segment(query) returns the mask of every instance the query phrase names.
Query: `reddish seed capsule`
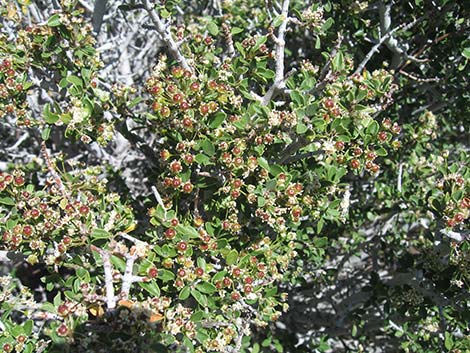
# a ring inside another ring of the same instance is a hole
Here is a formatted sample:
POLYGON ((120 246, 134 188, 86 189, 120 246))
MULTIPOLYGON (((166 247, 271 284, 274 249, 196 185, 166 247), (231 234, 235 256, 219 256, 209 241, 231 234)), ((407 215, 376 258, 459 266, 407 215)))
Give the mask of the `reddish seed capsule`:
POLYGON ((252 291, 253 290, 251 285, 245 285, 244 288, 244 293, 247 294, 251 293, 252 291))
POLYGON ((169 159, 170 155, 170 152, 167 150, 163 150, 161 151, 160 152, 160 157, 164 160, 165 160, 169 159))
POLYGON ((186 163, 191 164, 194 162, 194 157, 192 156, 194 155, 188 154, 186 155, 185 155, 184 159, 186 163))
POLYGON ((200 84, 196 82, 192 82, 194 83, 191 83, 190 88, 191 91, 195 92, 199 91, 200 87, 200 84))
POLYGON ((358 169, 360 167, 360 163, 359 160, 355 159, 354 159, 350 162, 351 168, 356 169, 358 169))
POLYGON ((66 325, 64 324, 60 325, 56 330, 57 334, 60 336, 66 336, 68 332, 68 329, 66 325))
POLYGON ((176 227, 179 223, 178 219, 175 218, 170 221, 170 222, 173 227, 176 227))
POLYGON ((378 133, 378 139, 382 142, 386 141, 388 137, 388 136, 387 132, 383 131, 382 131, 378 133))
POLYGON ((153 278, 157 277, 158 273, 158 272, 157 268, 153 267, 151 268, 147 271, 147 274, 149 278, 153 278))
POLYGON ((334 101, 330 98, 329 98, 324 101, 324 107, 328 109, 330 109, 334 107, 334 101))
POLYGON ((180 277, 185 277, 186 275, 186 271, 184 269, 180 268, 177 272, 177 275, 180 277))
POLYGON ((344 142, 342 141, 337 141, 335 144, 335 148, 338 150, 343 150, 344 148, 344 142))
POLYGON ((23 228, 23 235, 26 237, 30 237, 33 232, 33 228, 29 225, 25 225, 23 228))
POLYGON ((235 277, 239 277, 241 274, 241 270, 239 268, 235 268, 234 270, 233 268, 232 275, 235 277))
POLYGON ((187 250, 187 243, 183 241, 181 241, 177 244, 177 248, 179 252, 180 251, 183 252, 187 250))
POLYGON ((179 178, 174 178, 172 181, 172 185, 174 188, 178 188, 181 184, 181 179, 179 178))
POLYGON ((66 316, 68 314, 69 310, 68 311, 68 306, 64 304, 61 304, 57 309, 58 314, 61 316, 66 316))
POLYGON ((356 156, 360 156, 363 152, 361 148, 358 147, 354 149, 353 154, 356 156))
POLYGON ((7 353, 9 353, 13 350, 13 346, 11 344, 7 343, 6 342, 3 346, 3 351, 7 353))
POLYGON ((167 229, 164 233, 164 234, 167 239, 171 239, 175 237, 176 236, 176 232, 175 230, 170 228, 171 229, 167 229))
POLYGON ((231 285, 232 281, 227 277, 224 277, 223 281, 223 285, 227 287, 231 285))
POLYGON ((79 211, 79 213, 83 215, 87 215, 89 212, 89 207, 85 205, 81 205, 83 206, 80 206, 79 211))
POLYGON ((456 215, 455 213, 454 219, 455 223, 459 223, 463 222, 464 218, 463 214, 459 213, 457 213, 456 215))
POLYGON ((32 218, 36 218, 39 217, 40 213, 38 209, 32 209, 30 213, 30 214, 32 218))
POLYGON ((190 107, 189 103, 188 103, 185 101, 184 101, 180 103, 180 106, 181 110, 185 111, 189 109, 190 107))
POLYGON ((246 277, 244 281, 246 285, 247 284, 251 284, 253 283, 253 279, 250 277, 246 277))
POLYGON ((169 117, 171 113, 170 109, 167 107, 162 107, 160 111, 161 116, 164 117, 169 117))
POLYGON ((188 182, 183 185, 183 191, 186 193, 191 193, 193 190, 194 186, 189 182, 188 182))
POLYGON ((195 270, 195 274, 199 277, 203 276, 204 272, 204 270, 203 269, 199 267, 200 268, 196 268, 195 270))
POLYGON ((69 236, 65 236, 62 241, 65 245, 70 245, 72 241, 72 240, 69 236))
POLYGON ((237 301, 240 299, 240 294, 237 292, 233 292, 231 295, 232 300, 237 301))
POLYGON ((183 126, 186 128, 192 128, 193 124, 191 119, 189 118, 184 118, 182 122, 183 126))
POLYGON ((24 185, 25 181, 26 180, 22 177, 15 177, 14 182, 16 186, 20 186, 24 185))
POLYGON ((175 160, 176 161, 171 162, 170 166, 170 170, 174 173, 176 174, 182 171, 182 166, 180 162, 175 160))
POLYGON ((22 335, 21 335, 16 338, 17 342, 22 343, 24 343, 26 340, 26 336, 22 335))
POLYGON ((174 102, 178 102, 178 103, 183 101, 183 95, 179 93, 178 93, 173 96, 173 100, 174 102))
POLYGON ((202 104, 199 109, 200 113, 203 115, 207 115, 209 111, 209 108, 207 104, 202 104))

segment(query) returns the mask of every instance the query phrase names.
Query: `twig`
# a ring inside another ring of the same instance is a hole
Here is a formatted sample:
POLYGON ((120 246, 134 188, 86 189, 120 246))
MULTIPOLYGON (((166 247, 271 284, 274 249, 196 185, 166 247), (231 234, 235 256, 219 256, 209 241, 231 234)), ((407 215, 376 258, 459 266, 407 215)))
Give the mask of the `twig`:
MULTIPOLYGON (((389 36, 384 42, 387 47, 394 55, 392 59, 392 63, 391 68, 395 69, 399 66, 402 60, 409 60, 415 62, 424 62, 428 60, 424 59, 419 59, 411 55, 407 54, 405 50, 400 47, 398 42, 393 36, 389 36)), ((391 25, 391 3, 385 5, 384 1, 380 1, 379 6, 379 12, 381 32, 385 33, 389 32, 391 25)))
POLYGON ((404 71, 405 70, 400 70, 399 73, 411 79, 412 80, 423 83, 438 82, 441 80, 438 78, 420 78, 404 71))
POLYGON ((363 60, 359 65, 355 71, 354 74, 360 74, 360 73, 372 57, 378 50, 379 47, 389 38, 396 32, 403 29, 404 30, 408 29, 412 27, 421 20, 417 19, 408 24, 403 24, 399 26, 388 32, 380 38, 379 42, 375 45, 372 48, 363 60))
POLYGON ((338 35, 336 43, 333 49, 330 54, 328 59, 324 66, 322 68, 319 75, 318 84, 308 91, 309 94, 316 92, 322 89, 326 84, 328 78, 330 74, 330 70, 331 63, 333 59, 336 55, 341 45, 344 38, 342 34, 338 32, 338 35))
POLYGON ((225 40, 227 45, 228 56, 232 59, 235 55, 235 51, 231 32, 230 27, 228 24, 224 23, 222 23, 222 28, 224 35, 225 40))
POLYGON ((164 24, 152 5, 149 0, 143 0, 143 4, 151 19, 156 28, 156 30, 167 47, 170 53, 173 57, 184 69, 191 70, 191 68, 186 59, 180 51, 178 46, 172 37, 168 27, 164 24))
POLYGON ((402 190, 402 179, 403 165, 401 162, 399 165, 398 177, 397 184, 397 190, 400 194, 402 190))
POLYGON ((289 19, 288 14, 290 0, 284 0, 282 7, 282 11, 280 16, 282 16, 283 20, 279 28, 278 35, 275 39, 276 47, 276 62, 275 77, 274 82, 263 97, 261 103, 264 106, 268 105, 274 94, 277 90, 282 89, 285 85, 284 71, 285 39, 285 35, 289 19))
POLYGON ((41 144, 41 152, 45 161, 50 174, 51 174, 63 197, 70 199, 69 195, 68 195, 60 177, 56 171, 53 165, 48 152, 47 149, 45 142, 43 141, 41 144))
POLYGON ((101 257, 103 262, 104 274, 105 278, 106 298, 107 309, 114 309, 116 306, 116 300, 114 288, 113 283, 113 277, 112 270, 113 268, 110 259, 110 255, 108 251, 104 250, 93 245, 91 245, 91 250, 99 253, 101 257))
POLYGON ((126 265, 123 278, 122 279, 122 285, 121 289, 120 298, 125 300, 128 299, 129 294, 132 283, 139 281, 142 281, 142 277, 136 276, 133 275, 133 268, 135 260, 138 256, 136 252, 135 246, 133 246, 128 254, 126 254, 126 265))
POLYGON ((6 151, 11 151, 16 149, 17 148, 29 137, 29 133, 26 131, 16 142, 14 145, 5 148, 6 151))

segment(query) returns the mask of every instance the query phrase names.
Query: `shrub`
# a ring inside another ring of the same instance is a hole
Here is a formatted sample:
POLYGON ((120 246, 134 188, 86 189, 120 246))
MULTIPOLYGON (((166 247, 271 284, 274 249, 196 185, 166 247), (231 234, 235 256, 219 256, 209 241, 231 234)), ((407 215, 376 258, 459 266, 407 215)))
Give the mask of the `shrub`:
MULTIPOLYGON (((0 39, 0 116, 4 136, 20 136, 9 152, 9 163, 0 175, 1 248, 15 262, 15 273, 0 278, 2 320, 0 342, 5 352, 67 351, 74 352, 259 351, 307 349, 333 350, 343 333, 298 334, 297 341, 289 342, 290 329, 275 324, 289 308, 300 316, 318 288, 322 296, 341 291, 343 266, 350 260, 347 254, 376 252, 365 272, 371 277, 350 282, 358 296, 335 307, 337 327, 346 329, 357 350, 375 346, 367 327, 371 325, 387 338, 386 345, 414 352, 437 347, 468 349, 467 317, 468 259, 469 173, 465 143, 450 145, 440 134, 438 118, 424 107, 417 120, 400 118, 404 104, 393 98, 412 88, 405 73, 397 78, 395 67, 366 70, 381 44, 397 50, 395 35, 419 24, 419 19, 384 31, 377 44, 358 61, 358 52, 344 41, 348 37, 339 7, 326 2, 321 6, 286 0, 281 3, 226 1, 202 13, 196 4, 168 1, 157 4, 147 1, 108 4, 122 24, 148 31, 143 38, 133 32, 127 43, 108 55, 97 32, 108 30, 98 0, 91 15, 84 1, 63 1, 53 11, 39 2, 1 2, 2 21, 0 39), (128 57, 134 35, 139 46, 134 59, 128 57), (135 67, 139 57, 142 51, 146 68, 135 67), (154 53, 145 41, 165 47, 154 53), (144 15, 148 24, 139 27, 144 15)), ((345 0, 356 21, 364 15, 345 0)), ((397 59, 419 60, 403 51, 397 59)))

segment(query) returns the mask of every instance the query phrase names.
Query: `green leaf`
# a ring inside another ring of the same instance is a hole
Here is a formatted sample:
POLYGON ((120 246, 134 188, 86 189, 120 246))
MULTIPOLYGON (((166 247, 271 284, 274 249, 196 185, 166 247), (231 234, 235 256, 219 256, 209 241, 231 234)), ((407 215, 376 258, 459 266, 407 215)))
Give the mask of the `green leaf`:
POLYGON ((315 44, 315 47, 314 48, 318 50, 319 49, 321 48, 321 41, 320 36, 317 36, 315 44))
POLYGON ((224 270, 222 271, 221 271, 215 274, 212 279, 212 282, 215 283, 218 281, 223 279, 227 273, 227 272, 228 271, 224 270))
POLYGON ((237 261, 238 257, 238 251, 234 249, 230 251, 226 257, 226 261, 227 265, 232 265, 237 261))
POLYGON ((226 114, 223 112, 217 112, 219 113, 215 114, 214 118, 210 124, 209 125, 212 129, 216 129, 217 128, 222 124, 226 117, 226 114))
POLYGON ((219 29, 216 23, 211 21, 211 22, 208 23, 207 28, 209 32, 212 36, 217 36, 219 32, 219 29))
POLYGON ((46 103, 44 107, 43 116, 44 114, 44 120, 49 124, 53 124, 59 120, 59 115, 57 114, 52 113, 50 109, 50 104, 48 103, 46 103))
POLYGON ((205 282, 200 282, 196 285, 196 289, 203 293, 207 294, 211 294, 217 291, 217 289, 213 284, 203 281, 205 282))
POLYGON ((210 158, 204 154, 197 154, 195 157, 195 161, 199 164, 203 165, 203 166, 212 164, 210 158))
POLYGON ((199 310, 195 312, 191 315, 191 321, 194 322, 198 322, 202 320, 204 318, 205 314, 202 310, 199 310))
POLYGON ((275 27, 276 27, 280 26, 285 18, 286 17, 282 15, 278 15, 273 21, 272 26, 275 27))
POLYGON ((308 127, 304 124, 301 122, 299 122, 296 127, 296 133, 300 135, 304 134, 308 131, 308 127))
POLYGON ((28 320, 24 323, 23 328, 24 334, 27 336, 31 335, 33 327, 33 322, 32 320, 28 320))
POLYGON ((207 307, 208 302, 207 298, 208 297, 197 290, 198 289, 192 288, 191 290, 191 294, 194 299, 203 307, 207 307))
POLYGON ((211 156, 213 156, 215 153, 215 149, 214 145, 210 141, 206 139, 206 140, 201 141, 199 144, 202 149, 206 155, 211 156))
POLYGON ((155 281, 151 281, 153 282, 143 283, 145 282, 139 282, 140 287, 141 287, 146 290, 149 294, 155 297, 159 297, 160 295, 160 289, 158 285, 155 281))
POLYGON ((168 270, 164 269, 159 269, 158 274, 158 278, 165 282, 171 281, 175 279, 175 277, 174 273, 168 270))
POLYGON ((67 82, 71 83, 74 86, 82 88, 83 87, 83 83, 82 79, 77 76, 73 75, 71 75, 67 77, 67 82))
POLYGON ((8 197, 2 197, 4 198, 0 198, 0 203, 3 204, 12 206, 15 205, 15 201, 12 198, 8 197))
POLYGON ((244 29, 237 27, 233 27, 231 30, 231 34, 234 35, 244 32, 244 29))
POLYGON ((59 14, 55 14, 49 18, 47 24, 48 22, 48 26, 52 27, 56 27, 61 25, 62 23, 60 21, 60 16, 59 14))
POLYGON ((470 59, 470 47, 468 48, 464 48, 463 53, 462 51, 462 55, 467 59, 470 59))
POLYGON ((304 98, 298 91, 294 90, 292 90, 290 94, 291 98, 296 105, 297 106, 303 106, 304 104, 304 98))
POLYGON ((258 163, 260 167, 261 167, 269 172, 270 170, 269 164, 265 158, 263 157, 259 157, 258 159, 258 163))
POLYGON ((327 19, 322 26, 322 30, 325 31, 327 31, 334 23, 334 19, 330 17, 330 18, 327 19))
POLYGON ((315 246, 319 248, 325 248, 328 243, 328 238, 326 237, 321 237, 319 238, 315 238, 314 241, 315 246))
POLYGON ((176 227, 176 231, 180 234, 185 235, 191 238, 199 238, 199 234, 197 230, 193 227, 191 226, 187 226, 180 224, 176 227))
POLYGON ((190 296, 190 292, 191 290, 190 286, 185 286, 180 292, 178 298, 181 300, 185 300, 190 296))
POLYGON ((377 121, 372 121, 367 128, 367 134, 375 136, 379 132, 380 128, 380 127, 377 121))
POLYGON ((447 332, 445 332, 445 339, 444 343, 445 347, 447 350, 451 350, 453 348, 454 344, 453 339, 451 334, 447 332))
POLYGON ((49 127, 47 127, 43 129, 41 133, 41 138, 45 141, 47 141, 49 138, 51 130, 49 127))
POLYGON ((92 231, 91 237, 95 239, 106 239, 110 238, 110 233, 104 229, 96 228, 92 231))

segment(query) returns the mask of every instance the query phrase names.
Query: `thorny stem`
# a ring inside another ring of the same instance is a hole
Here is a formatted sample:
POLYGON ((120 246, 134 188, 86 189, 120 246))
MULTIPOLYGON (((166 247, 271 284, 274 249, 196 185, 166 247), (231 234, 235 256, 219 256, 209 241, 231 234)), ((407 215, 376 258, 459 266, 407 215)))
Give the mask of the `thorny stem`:
POLYGON ((396 32, 399 30, 405 30, 409 29, 414 26, 414 25, 420 21, 420 19, 417 19, 408 24, 403 24, 399 26, 388 32, 382 36, 377 44, 373 46, 361 63, 359 65, 355 71, 354 74, 360 74, 361 72, 372 57, 378 50, 381 45, 396 32))
POLYGON ((284 73, 285 67, 284 63, 285 49, 285 35, 287 27, 289 20, 288 13, 290 0, 284 0, 282 7, 281 15, 283 20, 279 28, 278 35, 275 39, 276 47, 276 66, 274 83, 268 90, 261 100, 261 104, 265 106, 268 105, 273 96, 275 92, 284 87, 285 83, 284 73))
POLYGON ((191 71, 191 68, 186 59, 181 53, 177 44, 172 37, 168 26, 164 24, 158 14, 155 10, 153 5, 151 4, 149 0, 143 0, 143 4, 145 9, 148 13, 156 29, 162 40, 166 45, 169 51, 172 56, 183 68, 191 71))
POLYGON ((100 255, 102 259, 103 263, 105 279, 106 299, 107 308, 111 310, 116 307, 116 300, 114 288, 113 284, 112 265, 110 259, 110 255, 108 251, 104 250, 93 245, 91 245, 91 251, 97 251, 100 255))
POLYGON ((56 171, 52 162, 45 143, 44 140, 41 144, 41 152, 44 159, 46 163, 48 170, 52 176, 61 193, 64 198, 65 196, 68 200, 69 199, 69 195, 68 195, 60 177, 56 171))

